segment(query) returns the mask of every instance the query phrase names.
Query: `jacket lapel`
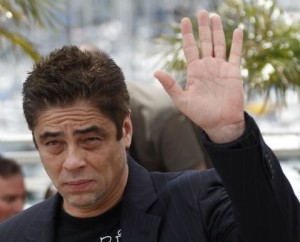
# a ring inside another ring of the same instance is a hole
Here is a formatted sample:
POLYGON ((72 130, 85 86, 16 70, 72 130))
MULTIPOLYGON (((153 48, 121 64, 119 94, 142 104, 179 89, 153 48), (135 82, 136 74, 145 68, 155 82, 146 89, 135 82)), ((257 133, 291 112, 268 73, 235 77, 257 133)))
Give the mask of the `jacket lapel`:
POLYGON ((157 201, 157 196, 153 187, 151 179, 148 171, 136 163, 133 159, 129 157, 128 159, 129 169, 129 174, 128 181, 125 192, 124 196, 122 212, 121 219, 122 237, 122 241, 128 242, 133 241, 156 242, 161 218, 155 215, 148 213, 148 210, 153 203, 157 201))
POLYGON ((38 214, 31 223, 29 228, 26 231, 24 236, 27 242, 53 242, 55 238, 55 221, 58 221, 55 217, 57 213, 57 209, 58 209, 61 203, 61 198, 59 194, 56 194, 44 203, 41 207, 38 214))
POLYGON ((148 214, 129 204, 124 204, 124 208, 122 216, 121 224, 122 232, 122 241, 127 242, 137 241, 150 242, 157 242, 158 231, 161 219, 157 216, 148 214))

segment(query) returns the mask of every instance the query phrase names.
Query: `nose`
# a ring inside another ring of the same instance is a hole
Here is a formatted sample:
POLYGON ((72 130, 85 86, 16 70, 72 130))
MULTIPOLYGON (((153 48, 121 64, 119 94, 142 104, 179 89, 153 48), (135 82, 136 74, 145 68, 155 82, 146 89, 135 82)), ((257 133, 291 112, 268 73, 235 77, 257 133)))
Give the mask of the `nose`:
POLYGON ((64 162, 63 167, 68 170, 70 170, 70 171, 79 169, 85 166, 85 160, 83 156, 77 151, 73 149, 70 149, 67 153, 67 155, 64 162))

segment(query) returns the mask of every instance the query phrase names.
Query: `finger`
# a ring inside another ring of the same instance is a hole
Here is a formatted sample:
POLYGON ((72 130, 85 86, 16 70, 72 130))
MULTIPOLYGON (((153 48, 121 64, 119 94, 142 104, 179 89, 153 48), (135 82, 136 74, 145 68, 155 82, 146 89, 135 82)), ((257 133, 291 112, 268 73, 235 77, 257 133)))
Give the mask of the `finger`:
POLYGON ((190 63, 197 59, 199 59, 199 54, 197 45, 194 37, 192 25, 190 19, 186 18, 183 18, 181 22, 181 28, 183 45, 183 49, 186 59, 187 63, 190 63))
POLYGON ((240 65, 242 52, 243 36, 243 31, 239 28, 238 28, 234 30, 233 35, 231 47, 229 58, 229 63, 231 63, 239 67, 240 65))
POLYGON ((165 90, 171 98, 175 104, 178 102, 179 97, 183 91, 179 84, 168 74, 162 71, 156 71, 154 74, 154 75, 160 82, 165 90))
POLYGON ((225 37, 223 29, 222 22, 220 16, 216 15, 215 15, 211 17, 212 32, 213 38, 213 53, 214 57, 224 59, 225 61, 226 57, 226 46, 225 37))
POLYGON ((210 25, 209 15, 207 11, 203 10, 199 12, 198 19, 199 36, 200 44, 201 49, 202 57, 208 57, 213 55, 212 36, 210 25))

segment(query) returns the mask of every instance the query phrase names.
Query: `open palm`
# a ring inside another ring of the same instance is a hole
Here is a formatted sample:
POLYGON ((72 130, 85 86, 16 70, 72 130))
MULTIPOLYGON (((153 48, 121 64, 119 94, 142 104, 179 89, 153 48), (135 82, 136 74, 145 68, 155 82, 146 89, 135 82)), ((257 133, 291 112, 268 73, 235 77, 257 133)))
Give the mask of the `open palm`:
POLYGON ((226 46, 224 34, 220 17, 215 15, 210 21, 207 11, 200 11, 198 19, 201 51, 202 55, 200 59, 196 42, 194 37, 190 20, 186 18, 182 20, 181 27, 183 39, 183 47, 187 63, 187 77, 186 88, 183 90, 172 77, 161 71, 156 72, 155 75, 160 81, 163 86, 174 102, 178 109, 206 131, 211 138, 218 142, 227 142, 238 137, 243 130, 244 124, 244 108, 243 85, 240 70, 240 62, 242 46, 242 39, 243 35, 241 29, 236 29, 233 34, 233 40, 229 60, 226 62, 226 46), (232 136, 229 134, 233 130, 232 136), (235 134, 235 130, 239 131, 235 134))

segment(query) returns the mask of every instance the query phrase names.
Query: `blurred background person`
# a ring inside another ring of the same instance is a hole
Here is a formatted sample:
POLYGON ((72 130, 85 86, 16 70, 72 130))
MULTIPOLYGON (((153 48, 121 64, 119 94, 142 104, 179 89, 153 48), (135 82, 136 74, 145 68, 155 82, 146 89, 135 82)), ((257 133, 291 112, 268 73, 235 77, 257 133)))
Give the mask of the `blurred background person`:
POLYGON ((24 207, 26 192, 22 171, 20 166, 15 160, 7 158, 0 156, 0 223, 12 216, 22 211, 24 207))
POLYGON ((200 170, 212 167, 212 164, 201 142, 201 128, 198 127, 175 107, 170 98, 161 87, 149 84, 127 81, 126 84, 131 97, 130 104, 131 112, 131 117, 133 125, 133 133, 132 144, 130 148, 130 154, 146 168, 150 171, 160 171, 164 172, 171 171, 179 171, 196 169, 200 170))

